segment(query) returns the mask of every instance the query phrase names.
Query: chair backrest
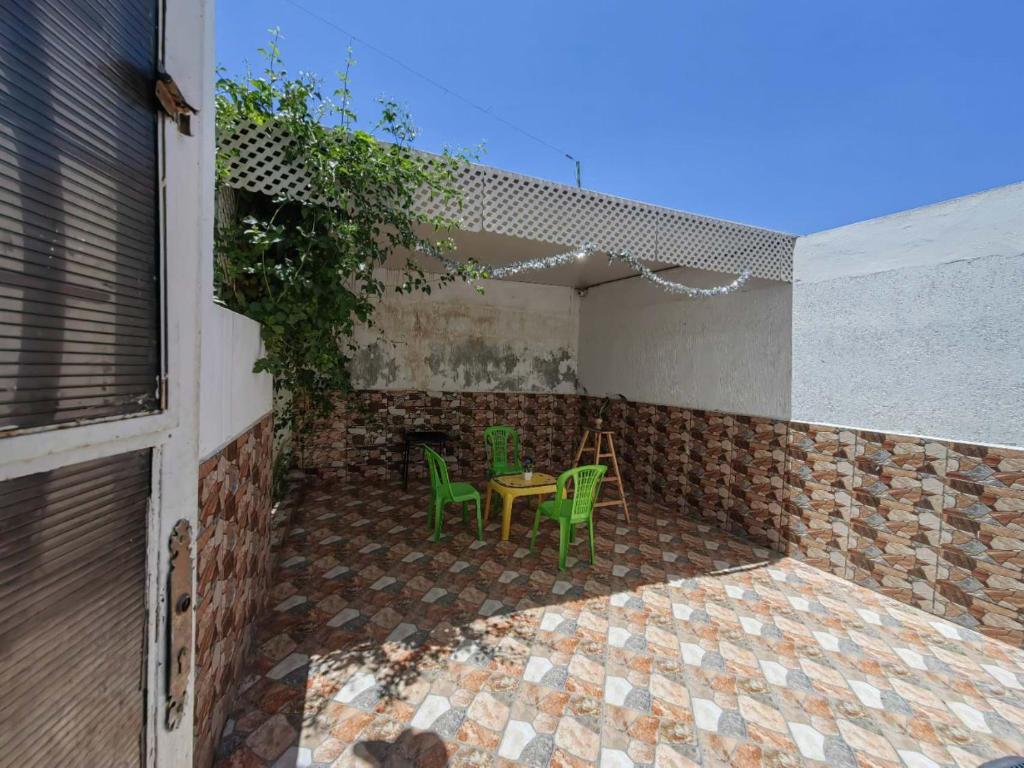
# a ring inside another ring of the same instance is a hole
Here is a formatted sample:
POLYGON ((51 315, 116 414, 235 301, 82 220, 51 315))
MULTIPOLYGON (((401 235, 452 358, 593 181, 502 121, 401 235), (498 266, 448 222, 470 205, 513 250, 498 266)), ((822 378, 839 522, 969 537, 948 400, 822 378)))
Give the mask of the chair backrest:
POLYGON ((430 448, 424 445, 423 448, 424 455, 427 461, 432 491, 435 495, 443 490, 449 489, 450 483, 446 462, 442 456, 430 448))
POLYGON ((563 504, 570 504, 570 520, 575 523, 582 522, 588 519, 596 501, 603 478, 607 470, 607 465, 583 465, 561 473, 556 482, 556 493, 555 498, 563 500, 563 504), (566 486, 571 482, 572 488, 572 498, 568 498, 566 494, 566 486))
POLYGON ((485 427, 484 434, 485 445, 489 458, 489 464, 492 469, 500 465, 518 465, 520 461, 520 445, 518 433, 514 427, 503 425, 485 427))

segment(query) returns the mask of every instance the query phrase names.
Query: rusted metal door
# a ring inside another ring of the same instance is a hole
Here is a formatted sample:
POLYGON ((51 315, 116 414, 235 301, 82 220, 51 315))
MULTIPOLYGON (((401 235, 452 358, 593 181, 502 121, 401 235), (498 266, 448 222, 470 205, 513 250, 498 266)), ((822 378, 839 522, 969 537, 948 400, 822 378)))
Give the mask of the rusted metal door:
POLYGON ((157 0, 3 0, 0 4, 0 466, 18 450, 22 459, 46 462, 73 443, 89 460, 69 456, 44 471, 7 472, 0 486, 0 766, 118 767, 146 765, 152 692, 147 691, 147 649, 153 623, 150 526, 157 448, 129 446, 114 419, 138 421, 161 410, 161 314, 157 119, 153 96, 158 57, 157 0))

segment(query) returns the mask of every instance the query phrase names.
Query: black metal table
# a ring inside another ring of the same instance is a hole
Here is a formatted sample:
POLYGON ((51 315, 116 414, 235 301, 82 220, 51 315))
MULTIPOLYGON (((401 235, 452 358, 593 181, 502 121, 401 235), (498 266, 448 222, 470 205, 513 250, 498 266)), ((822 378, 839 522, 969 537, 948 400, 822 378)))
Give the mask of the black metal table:
POLYGON ((438 453, 444 455, 449 439, 448 434, 443 431, 419 431, 411 430, 405 432, 404 443, 403 489, 407 489, 410 458, 412 447, 424 444, 437 449, 438 453))

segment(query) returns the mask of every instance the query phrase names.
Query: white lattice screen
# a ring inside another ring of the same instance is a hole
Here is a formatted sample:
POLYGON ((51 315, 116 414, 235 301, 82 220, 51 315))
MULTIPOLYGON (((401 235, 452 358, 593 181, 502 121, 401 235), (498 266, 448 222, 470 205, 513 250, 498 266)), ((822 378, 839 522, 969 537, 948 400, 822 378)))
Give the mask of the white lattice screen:
MULTIPOLYGON (((461 209, 454 210, 424 193, 417 202, 430 214, 443 213, 460 222, 463 230, 490 232, 570 246, 588 243, 605 252, 628 250, 641 259, 728 273, 748 270, 755 277, 786 281, 792 280, 793 235, 669 209, 524 176, 481 165, 469 165, 458 180, 464 196, 461 209)), ((272 123, 262 126, 250 125, 223 140, 222 148, 231 152, 229 186, 271 194, 285 191, 300 197, 308 182, 303 169, 285 161, 286 135, 272 123)))

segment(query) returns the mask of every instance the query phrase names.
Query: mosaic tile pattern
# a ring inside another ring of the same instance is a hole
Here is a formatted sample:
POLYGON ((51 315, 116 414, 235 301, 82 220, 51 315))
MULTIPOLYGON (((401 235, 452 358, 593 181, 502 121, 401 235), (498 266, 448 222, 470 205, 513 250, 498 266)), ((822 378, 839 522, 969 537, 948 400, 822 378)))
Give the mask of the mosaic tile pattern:
POLYGON ((1024 452, 959 443, 949 443, 947 447, 942 507, 935 612, 1017 644, 1024 635, 1024 452))
POLYGON ((783 551, 816 567, 842 577, 849 577, 851 565, 848 561, 851 500, 854 473, 853 458, 855 439, 851 433, 836 428, 794 422, 790 424, 787 437, 787 460, 785 482, 788 493, 781 521, 784 546, 783 551))
MULTIPOLYGON (((580 418, 579 398, 572 396, 526 393, 464 393, 409 391, 359 391, 339 405, 329 423, 322 424, 296 448, 299 468, 336 479, 381 481, 401 479, 404 456, 404 435, 407 430, 443 430, 450 436, 448 461, 451 472, 464 477, 480 477, 486 475, 487 463, 482 437, 483 428, 495 424, 507 424, 518 428, 523 444, 523 454, 534 459, 536 466, 570 466, 578 445, 580 418)), ((410 478, 426 479, 426 470, 420 456, 413 455, 410 465, 410 478)))
POLYGON ((623 405, 612 409, 612 424, 625 448, 622 470, 631 496, 653 501, 791 557, 896 599, 1018 646, 1024 646, 1024 451, 915 437, 660 406, 623 405), (677 448, 671 461, 657 453, 674 451, 665 436, 684 423, 688 432, 676 444, 687 446, 681 457, 677 448), (636 464, 650 462, 656 471, 636 464))
POLYGON ((196 686, 194 709, 195 737, 194 765, 204 768, 212 763, 216 741, 234 701, 245 658, 255 635, 255 624, 265 606, 271 578, 271 478, 272 468, 271 447, 272 427, 270 414, 199 466, 199 526, 197 531, 196 686))
POLYGON ((856 437, 850 543, 850 567, 847 576, 860 584, 876 589, 898 600, 931 611, 933 606, 936 577, 937 548, 940 542, 941 515, 946 447, 943 443, 922 438, 858 431, 856 437))
POLYGON ((453 517, 440 544, 429 542, 425 523, 426 493, 419 483, 404 494, 397 484, 358 488, 322 481, 310 487, 279 552, 280 567, 240 697, 220 741, 219 766, 353 766, 357 765, 476 766, 975 766, 987 759, 1024 750, 1024 652, 737 537, 663 506, 635 501, 633 526, 609 510, 598 522, 598 560, 592 567, 584 563, 582 538, 565 573, 556 571, 556 529, 543 527, 536 556, 526 550, 528 513, 517 509, 509 543, 500 542, 493 518, 481 544, 453 517))
POLYGON ((752 541, 781 549, 781 519, 786 500, 785 476, 786 472, 788 428, 785 423, 759 417, 735 416, 732 438, 733 445, 731 503, 729 518, 729 530, 744 534, 752 541))
MULTIPOLYGON (((1024 451, 626 401, 615 399, 605 412, 606 427, 616 432, 616 447, 628 497, 652 502, 812 565, 819 569, 1018 646, 1024 646, 1024 451)), ((539 394, 361 393, 356 401, 360 407, 316 437, 310 466, 327 475, 382 479, 398 475, 401 430, 408 426, 453 424, 459 473, 464 477, 481 476, 485 470, 481 433, 484 426, 501 421, 518 426, 539 467, 564 468, 573 459, 574 439, 566 425, 580 425, 589 398, 539 394), (391 426, 378 431, 366 415, 387 411, 391 426)))

